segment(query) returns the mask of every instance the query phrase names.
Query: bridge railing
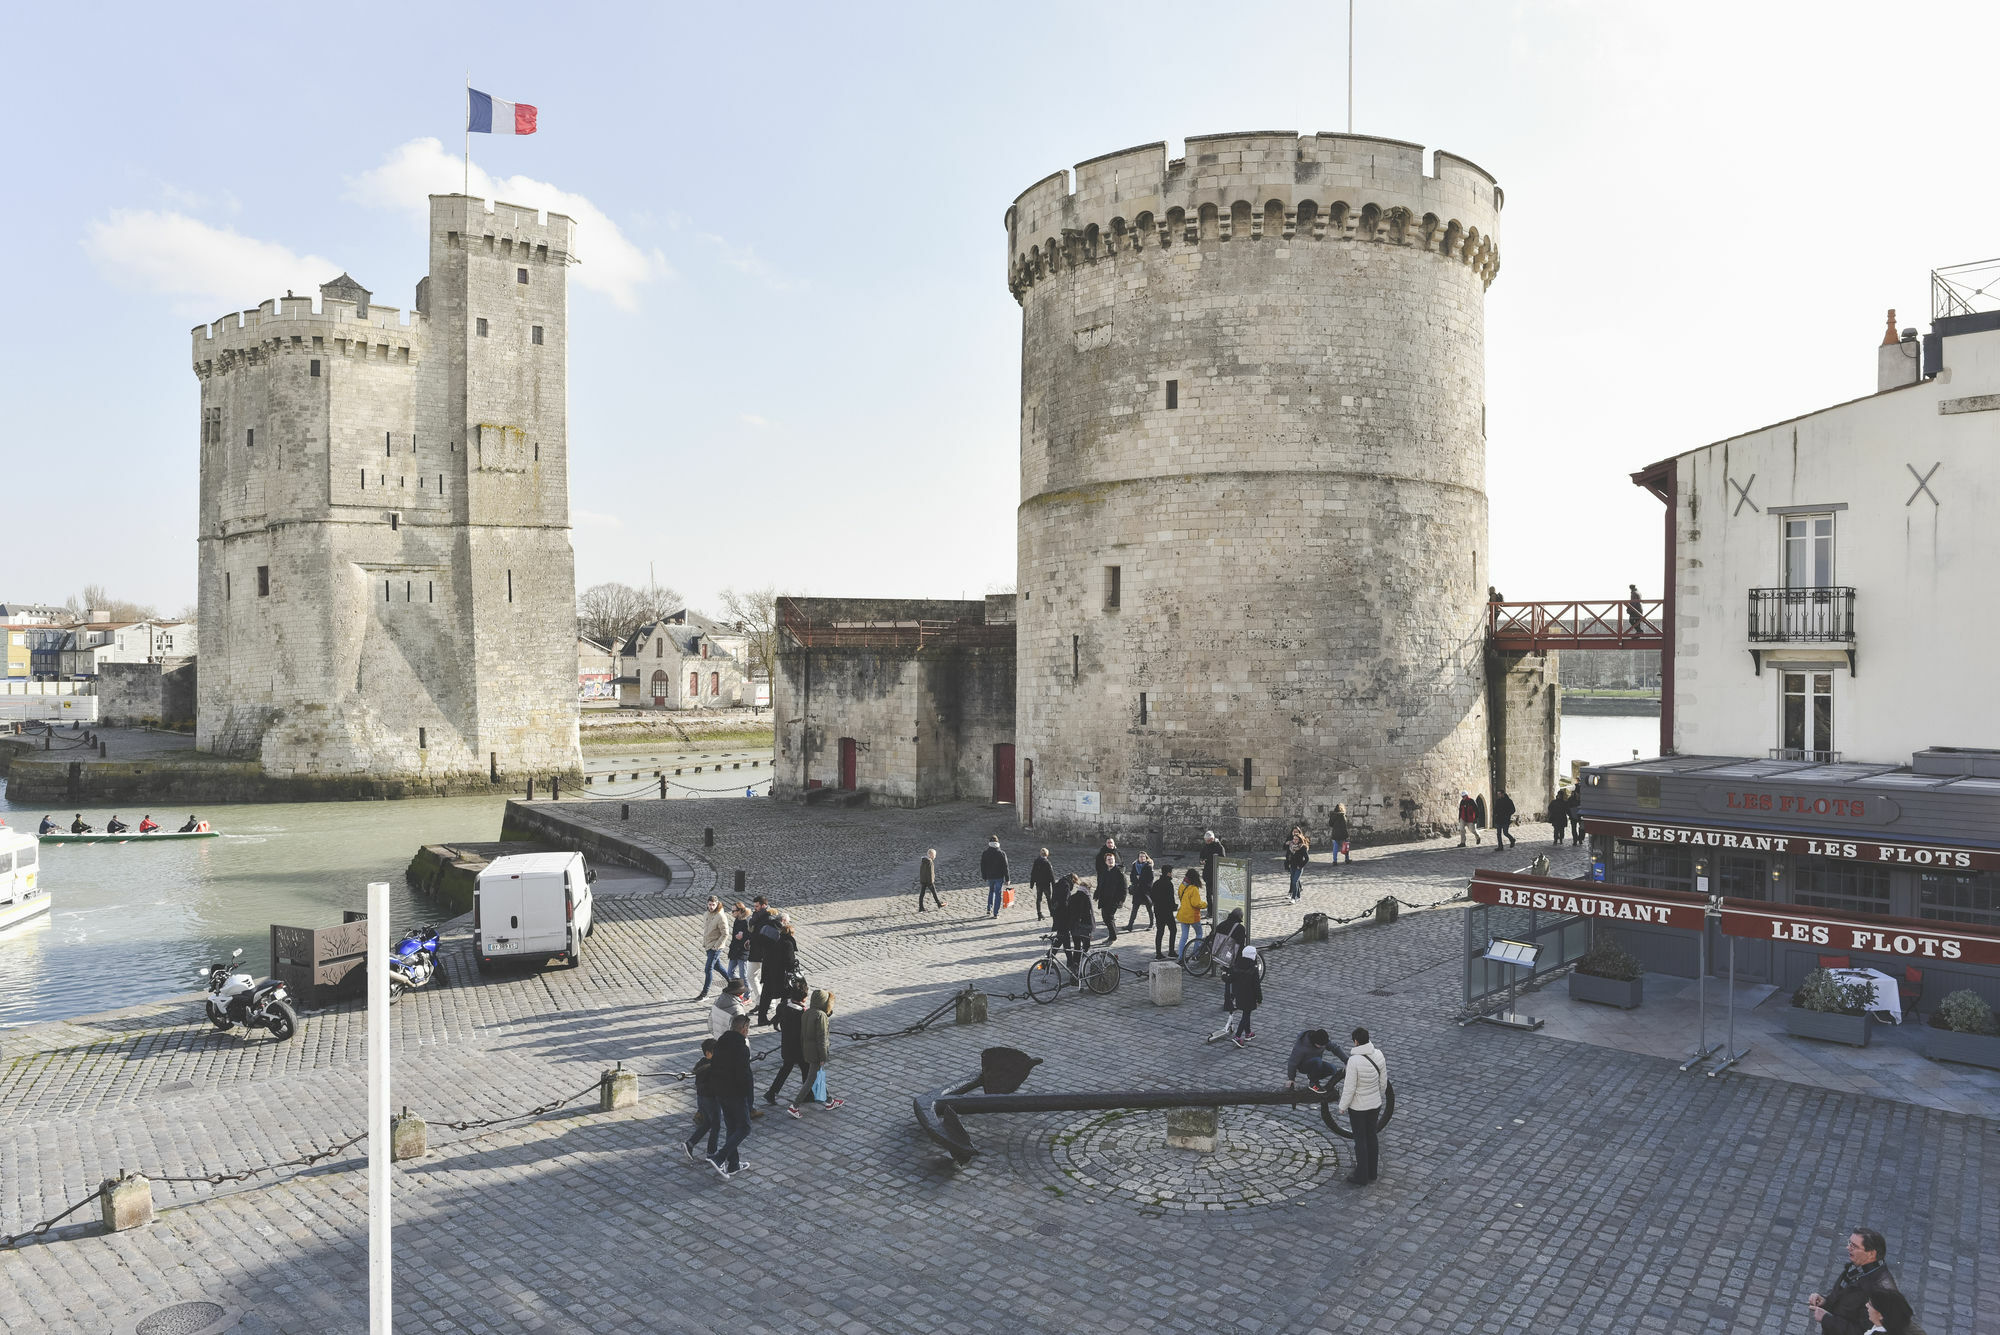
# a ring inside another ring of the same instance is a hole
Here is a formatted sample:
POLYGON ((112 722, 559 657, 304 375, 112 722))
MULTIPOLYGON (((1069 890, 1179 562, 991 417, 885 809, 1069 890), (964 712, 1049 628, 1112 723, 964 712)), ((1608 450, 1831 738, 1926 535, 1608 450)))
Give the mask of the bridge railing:
POLYGON ((1527 648, 1661 648, 1665 642, 1664 600, 1613 599, 1534 602, 1492 602, 1488 604, 1490 634, 1499 644, 1527 648))

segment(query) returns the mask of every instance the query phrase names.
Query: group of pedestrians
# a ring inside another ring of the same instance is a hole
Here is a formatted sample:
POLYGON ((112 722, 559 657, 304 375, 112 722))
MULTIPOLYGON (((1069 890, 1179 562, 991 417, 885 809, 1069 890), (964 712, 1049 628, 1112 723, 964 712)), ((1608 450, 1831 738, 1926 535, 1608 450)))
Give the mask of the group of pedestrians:
POLYGON ((1548 816, 1554 835, 1554 842, 1558 847, 1563 844, 1566 830, 1572 837, 1573 842, 1577 847, 1583 844, 1582 795, 1564 786, 1550 802, 1548 816))
POLYGON ((1846 1262, 1826 1293, 1813 1292, 1807 1300, 1808 1313, 1822 1335, 1924 1335, 1910 1304, 1899 1289, 1887 1261, 1888 1244, 1880 1232, 1867 1228, 1852 1230, 1846 1241, 1846 1262))

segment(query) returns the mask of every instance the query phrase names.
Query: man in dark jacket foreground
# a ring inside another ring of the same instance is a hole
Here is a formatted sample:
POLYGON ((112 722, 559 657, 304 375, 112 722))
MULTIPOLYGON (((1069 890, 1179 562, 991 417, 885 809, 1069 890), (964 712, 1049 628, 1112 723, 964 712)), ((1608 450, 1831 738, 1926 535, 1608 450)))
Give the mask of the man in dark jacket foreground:
POLYGON ((1886 1242, 1880 1233, 1871 1229, 1858 1229, 1847 1238, 1847 1262, 1827 1294, 1813 1293, 1808 1300, 1810 1315, 1818 1322, 1821 1335, 1863 1335, 1873 1325, 1864 1310, 1872 1295, 1884 1291, 1897 1291, 1898 1287, 1886 1263, 1886 1242))
POLYGON ((743 1167, 737 1150, 750 1132, 750 1113, 754 1087, 748 1043, 750 1017, 743 1015, 735 1018, 730 1028, 717 1042, 710 1068, 709 1081, 724 1118, 726 1134, 720 1151, 709 1159, 710 1166, 721 1179, 727 1180, 743 1167))
POLYGON ((1009 878, 1009 863, 1004 851, 1000 848, 998 836, 993 834, 981 856, 980 873, 989 885, 989 917, 997 918, 1000 911, 1003 891, 1009 878))
POLYGON ((1034 892, 1037 919, 1042 918, 1045 902, 1053 916, 1058 911, 1053 898, 1055 876, 1047 848, 1042 848, 1030 867, 1030 885, 1034 892))

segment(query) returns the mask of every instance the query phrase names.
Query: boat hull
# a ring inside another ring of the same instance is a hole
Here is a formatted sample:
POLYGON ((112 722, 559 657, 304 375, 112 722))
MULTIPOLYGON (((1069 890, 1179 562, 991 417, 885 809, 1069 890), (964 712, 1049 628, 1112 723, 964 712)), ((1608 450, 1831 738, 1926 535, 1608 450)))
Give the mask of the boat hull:
POLYGON ((0 930, 4 930, 49 911, 51 906, 51 895, 38 894, 26 901, 0 903, 0 930))
POLYGON ((39 835, 39 841, 44 844, 73 843, 118 843, 202 839, 219 837, 220 832, 211 830, 184 833, 163 831, 144 834, 134 832, 73 834, 69 833, 54 833, 39 835))

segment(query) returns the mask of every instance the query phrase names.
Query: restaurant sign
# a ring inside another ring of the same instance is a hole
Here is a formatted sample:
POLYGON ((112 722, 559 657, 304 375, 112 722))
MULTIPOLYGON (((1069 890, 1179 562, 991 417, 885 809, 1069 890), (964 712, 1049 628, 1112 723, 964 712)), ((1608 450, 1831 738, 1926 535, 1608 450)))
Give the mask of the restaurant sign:
POLYGON ((1469 889, 1470 898, 1480 904, 1615 920, 1625 923, 1692 929, 1701 928, 1706 900, 1702 896, 1686 892, 1644 890, 1634 887, 1598 884, 1481 870, 1475 873, 1469 889))
POLYGON ((2000 931, 1951 923, 1903 918, 1846 916, 1787 905, 1772 905, 1732 898, 1723 900, 1721 930, 1728 936, 1825 948, 1842 953, 1855 952, 1930 961, 1989 965, 2000 964, 2000 931))
POLYGON ((1584 828, 1590 833, 1639 842, 1676 844, 1718 850, 1818 856, 1881 863, 1915 869, 1973 870, 2000 869, 2000 852, 1918 841, 1892 840, 1851 835, 1837 837, 1622 819, 1585 818, 1584 828))

